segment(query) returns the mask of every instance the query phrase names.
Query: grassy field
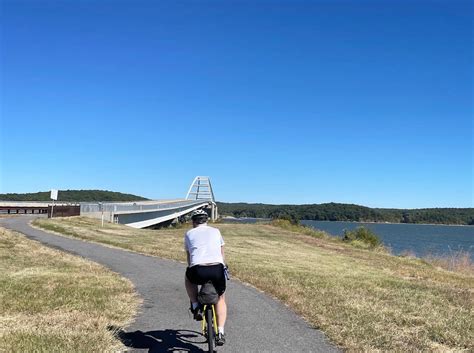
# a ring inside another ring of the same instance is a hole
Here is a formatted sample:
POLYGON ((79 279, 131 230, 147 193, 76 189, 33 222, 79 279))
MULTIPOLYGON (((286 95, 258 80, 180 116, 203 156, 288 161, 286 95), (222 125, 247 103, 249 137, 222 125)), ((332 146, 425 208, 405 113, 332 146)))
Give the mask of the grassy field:
MULTIPOLYGON (((234 277, 251 284, 286 303, 314 326, 323 330, 334 343, 352 351, 374 351, 381 350, 410 351, 417 350, 442 351, 474 351, 474 276, 469 273, 450 272, 419 259, 396 257, 382 251, 369 251, 326 239, 315 233, 301 234, 297 228, 284 229, 270 225, 232 224, 215 224, 221 231, 226 242, 226 260, 234 277)), ((185 255, 182 244, 184 229, 139 230, 119 225, 107 224, 102 229, 99 221, 78 217, 51 220, 39 219, 34 222, 37 226, 66 235, 144 253, 185 262, 185 255)))
POLYGON ((109 325, 120 327, 128 323, 136 312, 139 301, 130 282, 94 263, 41 245, 37 242, 28 239, 18 233, 0 228, 0 352, 93 352, 116 351, 123 347, 108 328, 109 325))

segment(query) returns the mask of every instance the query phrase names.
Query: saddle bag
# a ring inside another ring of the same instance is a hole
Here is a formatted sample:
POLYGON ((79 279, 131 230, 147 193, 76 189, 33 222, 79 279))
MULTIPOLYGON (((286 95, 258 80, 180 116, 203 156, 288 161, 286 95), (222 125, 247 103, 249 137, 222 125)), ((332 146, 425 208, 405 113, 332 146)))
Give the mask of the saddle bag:
POLYGON ((202 285, 198 295, 198 301, 202 304, 206 305, 217 304, 219 297, 217 292, 214 286, 211 281, 208 281, 208 282, 202 285))

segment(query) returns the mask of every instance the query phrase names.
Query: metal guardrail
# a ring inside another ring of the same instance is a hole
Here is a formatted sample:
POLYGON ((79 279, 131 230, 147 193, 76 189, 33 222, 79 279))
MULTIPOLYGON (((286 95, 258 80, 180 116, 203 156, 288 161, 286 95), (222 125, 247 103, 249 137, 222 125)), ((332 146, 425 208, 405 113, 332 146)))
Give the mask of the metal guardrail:
POLYGON ((191 206, 197 204, 201 204, 207 200, 190 200, 188 201, 179 201, 161 202, 154 204, 126 203, 81 203, 81 214, 86 213, 106 212, 110 212, 115 214, 120 213, 124 213, 131 212, 129 213, 148 211, 153 211, 170 209, 174 209, 186 206, 191 206))
MULTIPOLYGON (((54 202, 50 201, 0 201, 0 207, 47 207, 49 206, 54 202)), ((77 206, 80 204, 77 202, 63 202, 59 201, 59 202, 55 201, 54 204, 55 206, 59 205, 70 206, 77 206)))

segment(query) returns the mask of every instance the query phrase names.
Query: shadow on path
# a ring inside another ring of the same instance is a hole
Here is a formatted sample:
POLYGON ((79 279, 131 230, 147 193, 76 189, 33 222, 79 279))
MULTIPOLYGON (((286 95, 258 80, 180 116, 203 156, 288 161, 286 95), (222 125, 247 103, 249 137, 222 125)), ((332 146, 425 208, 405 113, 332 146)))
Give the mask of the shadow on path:
MULTIPOLYGON (((20 217, 0 218, 1 226, 23 233, 30 238, 99 263, 131 280, 144 303, 128 331, 120 331, 118 327, 110 329, 129 347, 130 352, 150 353, 163 352, 202 352, 208 349, 203 336, 198 332, 200 328, 183 313, 189 301, 180 281, 175 280, 183 275, 185 266, 176 262, 130 252, 80 240, 58 236, 32 227, 28 224, 34 217, 20 217), (133 331, 140 328, 144 331, 133 331), (150 272, 150 268, 158 269, 150 272), (190 327, 191 331, 183 330, 190 327)), ((341 352, 338 348, 331 345, 320 331, 315 330, 306 322, 280 303, 252 288, 234 281, 228 285, 232 292, 232 308, 237 311, 229 324, 229 329, 232 333, 231 345, 228 341, 222 352, 256 352, 260 351, 273 352, 311 352, 316 353, 341 352)))
POLYGON ((139 349, 148 349, 148 353, 169 352, 204 352, 206 351, 197 346, 206 343, 205 339, 199 332, 188 330, 174 330, 170 329, 144 332, 142 331, 126 332, 122 330, 118 330, 113 327, 108 328, 114 332, 115 336, 127 347, 139 349))

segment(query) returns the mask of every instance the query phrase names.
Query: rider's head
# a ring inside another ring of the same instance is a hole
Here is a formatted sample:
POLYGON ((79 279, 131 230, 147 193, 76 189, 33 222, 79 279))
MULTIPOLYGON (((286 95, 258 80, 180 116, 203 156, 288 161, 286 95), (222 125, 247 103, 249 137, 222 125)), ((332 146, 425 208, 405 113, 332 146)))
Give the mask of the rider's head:
POLYGON ((199 209, 192 212, 191 217, 193 224, 194 227, 197 227, 198 225, 206 223, 208 220, 208 214, 203 210, 199 209))

